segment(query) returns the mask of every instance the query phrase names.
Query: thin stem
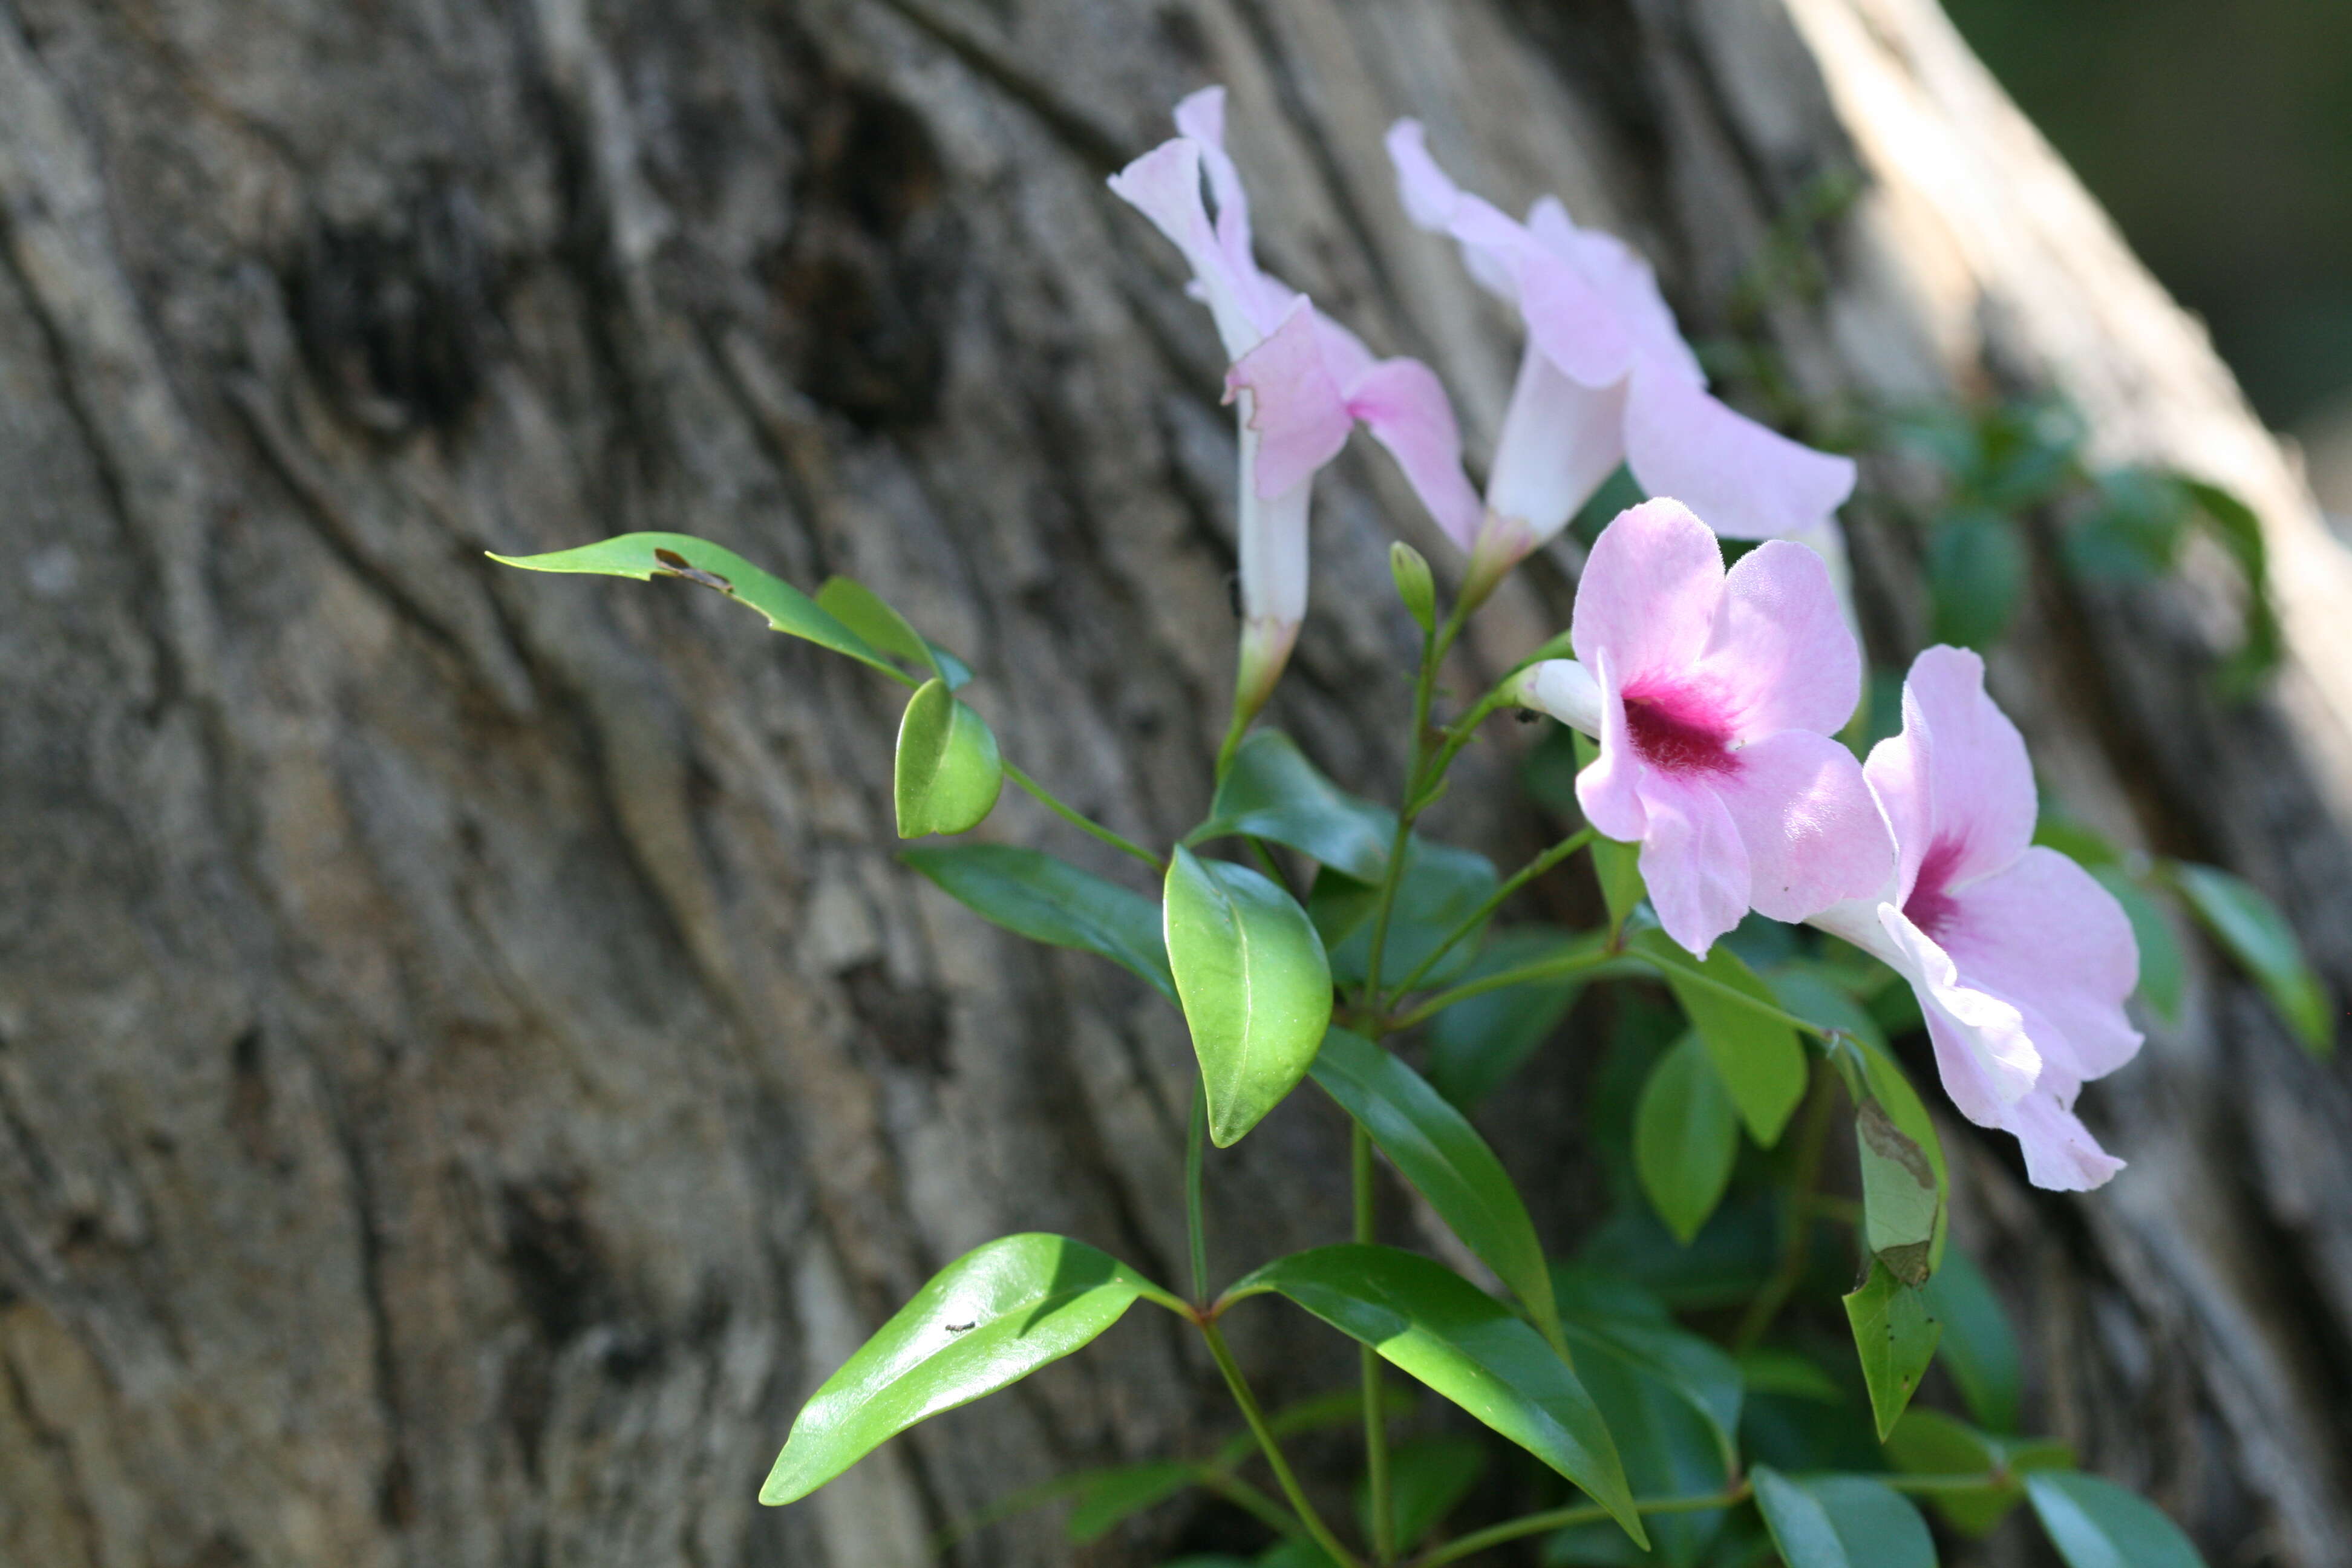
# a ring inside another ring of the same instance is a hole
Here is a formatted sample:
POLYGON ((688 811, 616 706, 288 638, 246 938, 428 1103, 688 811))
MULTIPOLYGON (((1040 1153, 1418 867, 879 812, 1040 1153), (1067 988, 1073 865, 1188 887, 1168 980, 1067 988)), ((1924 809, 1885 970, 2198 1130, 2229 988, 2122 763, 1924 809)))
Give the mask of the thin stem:
POLYGON ((1165 874, 1166 863, 1161 857, 1099 824, 1066 804, 1021 769, 1008 762, 1003 764, 1005 776, 1066 822, 1103 842, 1142 861, 1159 873, 1165 874))
POLYGON ((1454 759, 1475 736, 1476 731, 1485 720, 1509 704, 1503 685, 1499 684, 1483 697, 1464 717, 1445 731, 1447 737, 1431 762, 1429 771, 1431 786, 1442 779, 1454 759))
MULTIPOLYGON (((1385 1564, 1393 1561, 1395 1549, 1381 1360, 1371 1345, 1360 1346, 1364 1428, 1372 1546, 1375 1562, 1385 1564)), ((1351 1122, 1350 1154, 1355 1242, 1369 1245, 1376 1239, 1376 1212, 1372 1143, 1362 1125, 1351 1122)))
POLYGON ((1264 1453, 1286 1500, 1316 1543, 1345 1568, 1365 1568, 1360 1559, 1347 1550, 1327 1525, 1302 1489, 1222 1332, 1213 1318, 1201 1321, 1201 1331, 1244 1417, 1264 1453))
POLYGON ((1410 993, 1445 954, 1477 930, 1515 892, 1592 842, 1596 831, 1588 826, 1541 853, 1504 883, 1478 909, 1462 921, 1410 974, 1397 984, 1392 996, 1399 997, 1410 993))
POLYGON ((1458 1003, 1485 993, 1523 984, 1564 977, 1590 971, 1640 973, 1647 972, 1630 955, 1612 952, 1597 946, 1589 951, 1538 961, 1473 980, 1442 992, 1412 1011, 1390 1021, 1391 1031, 1407 1030, 1458 1003))
MULTIPOLYGON (((1412 1568, 1434 1568, 1493 1546, 1530 1535, 1606 1520, 1612 1516, 1599 1505, 1586 1504, 1549 1510, 1497 1524, 1443 1544, 1413 1560, 1412 1568)), ((1753 1489, 1745 1480, 1725 1491, 1699 1496, 1636 1500, 1633 1504, 1633 1512, 1643 1516, 1713 1510, 1733 1507, 1748 1500, 1753 1489)))
POLYGON ((1786 1025, 1801 1034, 1831 1045, 1843 1037, 1839 1033, 1798 1016, 1685 964, 1644 952, 1624 956, 1741 1005, 1749 1010, 1786 1025))
POLYGON ((1240 744, 1247 732, 1251 722, 1251 716, 1244 713, 1237 707, 1215 758, 1213 778, 1216 784, 1222 784, 1232 764, 1240 744))
POLYGON ((1793 1164, 1784 1198, 1788 1234, 1784 1237, 1781 1260, 1772 1278, 1751 1301, 1734 1335, 1734 1352, 1744 1352, 1758 1345, 1801 1280, 1809 1258, 1813 1224, 1811 1200, 1819 1183, 1826 1139, 1835 1109, 1834 1078, 1825 1066, 1815 1063, 1803 1121, 1794 1149, 1793 1164))
POLYGON ((1304 1532, 1298 1521, 1282 1509, 1281 1505, 1247 1481, 1214 1469, 1203 1470, 1200 1485, 1241 1508, 1286 1536, 1297 1536, 1304 1532))
POLYGON ((1196 1073, 1192 1101, 1185 1162, 1185 1203, 1190 1250, 1193 1302, 1204 1308, 1209 1301, 1207 1260, 1202 1196, 1202 1180, 1207 1126, 1206 1080, 1196 1073))

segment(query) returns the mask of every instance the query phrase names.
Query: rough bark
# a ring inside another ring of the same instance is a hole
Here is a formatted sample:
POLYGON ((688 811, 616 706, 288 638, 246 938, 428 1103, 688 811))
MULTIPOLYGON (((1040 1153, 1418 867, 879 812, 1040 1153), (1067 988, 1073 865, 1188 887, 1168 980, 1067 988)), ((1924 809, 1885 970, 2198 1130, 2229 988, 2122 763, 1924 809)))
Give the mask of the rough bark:
MULTIPOLYGON (((1198 816, 1226 687, 1231 447, 1213 337, 1156 239, 1100 185, 1192 85, 1226 80, 1271 261, 1383 347, 1430 357, 1487 435, 1509 378, 1508 328, 1394 207, 1378 132, 1411 111, 1475 184, 1517 202, 1545 188, 1653 251, 1688 323, 1707 331, 1775 220, 1822 172, 1859 166, 1868 192, 1818 239, 1829 288, 1767 317, 1796 385, 1821 403, 2049 384, 2085 406, 2105 454, 2168 459, 2240 489, 2270 526, 2291 655, 2273 696, 2225 709, 2203 681, 2231 624, 2223 573, 2115 595, 2043 584, 1996 679, 2068 801, 2125 840, 2234 865, 2287 904, 2341 992, 2352 983, 2352 572, 2222 369, 1925 0, 770 0, 0 1, 0 1560, 62 1568, 916 1563, 927 1531, 1061 1467, 1204 1441, 1214 1374, 1156 1314, 1014 1393, 919 1430, 800 1509, 766 1513, 751 1496, 802 1394, 938 1264, 1004 1230, 1066 1230, 1173 1277, 1186 1047, 1168 1012, 1105 969, 987 931, 893 863, 887 770, 896 693, 695 590, 523 579, 479 558, 654 526, 714 536, 805 583, 845 570, 876 585, 984 671, 977 699, 1017 760, 1128 833, 1166 837, 1198 816)), ((2200 962, 2189 1016, 2090 1101, 2132 1171, 2088 1201, 2030 1194, 2003 1149, 1962 1132, 1961 1235, 1990 1256, 2030 1339, 2040 1419, 2189 1521, 2218 1562, 2315 1568, 2352 1559, 2352 1102, 2344 1073, 2306 1060, 2243 984, 2200 962)), ((1324 483, 1314 618, 1277 715, 1345 783, 1391 790, 1405 659, 1380 548, 1410 505, 1386 470, 1350 459, 1324 483)), ((1339 1231, 1334 1121, 1302 1099, 1218 1164, 1212 1218, 1226 1266, 1339 1231)), ((1856 513, 1873 639, 1897 659, 1919 635, 1908 538, 1856 513)), ((1465 680, 1559 623, 1567 574, 1517 584, 1465 657, 1465 680)), ((1488 754, 1456 786, 1442 826, 1506 851, 1532 832, 1488 754)), ((1556 1170, 1572 1083, 1555 1068, 1499 1131, 1514 1162, 1556 1170)), ((1339 1349, 1270 1310, 1244 1325, 1294 1389, 1345 1380, 1339 1349)), ((984 1532, 968 1562, 1062 1561, 1050 1520, 984 1532)), ((987 828, 1127 875, 1023 801, 987 828)), ((1580 1209, 1564 1170, 1545 1217, 1566 1246, 1580 1209)), ((1097 1560, 1150 1561, 1140 1532, 1097 1560)))

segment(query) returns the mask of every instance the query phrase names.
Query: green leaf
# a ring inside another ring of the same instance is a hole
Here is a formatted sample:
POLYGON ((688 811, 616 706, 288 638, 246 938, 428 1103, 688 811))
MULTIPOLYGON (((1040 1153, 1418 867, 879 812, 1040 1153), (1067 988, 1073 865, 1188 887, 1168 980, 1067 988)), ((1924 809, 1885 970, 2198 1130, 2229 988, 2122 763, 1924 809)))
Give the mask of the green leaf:
POLYGON ((1687 1246, 1714 1211, 1728 1184, 1738 1148, 1738 1111, 1705 1047, 1692 1033, 1658 1059, 1644 1085, 1635 1113, 1633 1149, 1636 1170, 1645 1194, 1678 1241, 1687 1246))
POLYGON ((839 1369, 803 1406, 759 1496, 771 1506, 797 1501, 835 1478, 883 1441, 931 1415, 995 1392, 1089 1342, 1120 1318, 1138 1297, 1154 1287, 1108 1254, 1066 1237, 1032 1232, 988 1242, 945 1268, 839 1369))
POLYGON ((1432 1260, 1386 1247, 1342 1244, 1297 1254, 1265 1266, 1234 1287, 1228 1298, 1272 1290, 1378 1352, 1386 1360, 1530 1452, 1591 1496, 1638 1542, 1647 1545, 1614 1444, 1593 1401, 1567 1363, 1533 1330, 1489 1297, 1432 1260))
POLYGON ((802 593, 725 548, 691 536, 663 532, 633 532, 570 550, 520 557, 490 556, 503 564, 537 572, 601 574, 650 581, 656 577, 678 577, 716 590, 763 614, 773 630, 803 638, 904 679, 904 676, 861 637, 802 593))
POLYGON ((1969 507, 1948 514, 1930 533, 1925 561, 1932 607, 1933 640, 1983 651, 1998 642, 2011 620, 2025 583, 2028 560, 2016 521, 2003 513, 1969 507))
POLYGON ((1738 1462, 1738 1433, 1745 1385, 1738 1363, 1713 1342, 1675 1326, 1671 1320, 1586 1311, 1563 1314, 1563 1326, 1571 1346, 1581 1356, 1602 1352, 1641 1374, 1687 1409, 1706 1432, 1725 1473, 1738 1462))
MULTIPOLYGON (((1948 1164, 1930 1114, 1906 1074, 1885 1046, 1857 1037, 1855 1048, 1861 1058, 1864 1089, 1877 1101, 1900 1131, 1918 1146, 1927 1158, 1935 1178, 1939 1201, 1927 1264, 1931 1271, 1944 1267, 1949 1215, 1949 1186, 1948 1164)), ((1909 986, 1897 987, 1909 996, 1909 986)))
POLYGON ((1903 1284, 1925 1285, 1930 1273, 1930 1257, 1941 1206, 1938 1179, 1919 1144, 1903 1131, 1874 1096, 1862 1100, 1856 1115, 1856 1139, 1864 1196, 1865 1241, 1873 1253, 1903 1284))
POLYGON ((1780 1011, 1777 997, 1725 943, 1717 942, 1705 961, 1695 959, 1661 929, 1652 928, 1633 934, 1627 945, 1656 965, 1705 1046, 1752 1137, 1761 1147, 1772 1147, 1806 1091, 1808 1074, 1805 1054, 1795 1030, 1786 1023, 1723 994, 1721 987, 1752 998, 1772 1012, 1780 1011))
POLYGON ((1170 859, 1163 904, 1167 951, 1206 1089, 1211 1139, 1220 1149, 1236 1142, 1295 1087, 1315 1059, 1333 1008, 1330 972, 1321 940, 1302 909, 1284 889, 1256 871, 1230 862, 1200 859, 1180 846, 1170 859))
POLYGON ((2330 1055, 2334 1043, 2333 1008, 2323 986, 2306 962, 2294 931, 2273 904, 2250 883, 2216 867, 2176 862, 2170 877, 2200 921, 2238 963, 2254 978, 2305 1046, 2316 1056, 2330 1055))
MULTIPOLYGON (((1608 1338, 1588 1332, 1575 1337, 1579 1375, 1600 1410, 1620 1453, 1631 1488, 1642 1497, 1704 1496, 1724 1490, 1729 1476, 1727 1453, 1709 1415, 1608 1338)), ((1725 1510, 1649 1516, 1644 1521, 1658 1560, 1674 1566, 1696 1563, 1724 1523, 1725 1510)))
POLYGON ((969 683, 972 672, 960 660, 923 637, 898 611, 863 584, 845 576, 834 576, 822 584, 814 598, 817 605, 874 647, 930 668, 952 691, 969 683))
POLYGON ((1927 1310, 1945 1326, 1937 1354, 1954 1378, 1971 1413, 1981 1425, 1999 1432, 2013 1432, 2018 1425, 2022 1377, 2019 1348, 2005 1310, 1984 1276, 1965 1254, 1952 1250, 1923 1290, 1927 1310))
POLYGON ((1215 795, 1208 821, 1186 837, 1188 846, 1231 835, 1247 836, 1286 845, 1352 879, 1375 884, 1384 876, 1395 828, 1394 814, 1340 790, 1312 765, 1291 739, 1277 730, 1259 727, 1244 738, 1215 795))
POLYGON ((1127 1520, 1151 1508, 1200 1481, 1200 1467, 1184 1462, 1167 1461, 1111 1468, 1091 1472, 1064 1527, 1070 1542, 1083 1546, 1105 1536, 1127 1520))
POLYGON ((981 716, 954 697, 944 681, 935 678, 919 688, 908 701, 899 730, 895 767, 894 792, 898 836, 903 838, 965 832, 987 818, 1002 790, 1003 772, 996 741, 981 716))
POLYGON ((1916 1288, 1900 1283, 1883 1263, 1874 1260, 1867 1280, 1843 1300, 1857 1348, 1879 1436, 1884 1441, 1911 1398, 1935 1352, 1942 1330, 1916 1288))
POLYGON ((1990 1531, 2024 1496, 2022 1476, 2030 1470, 2072 1468, 2072 1455, 2064 1445, 2048 1440, 1995 1438, 1938 1411, 1916 1408, 1906 1411, 1885 1444, 1885 1454, 1898 1470, 1910 1474, 1951 1477, 1983 1474, 1989 1479, 1982 1488, 1940 1489, 1932 1497, 1932 1506, 1953 1528, 1971 1537, 1990 1531))
POLYGON ((2185 994, 2185 960, 2170 923, 2154 899, 2119 865, 2090 866, 2088 873, 2116 898, 2131 923, 2139 957, 2137 994, 2165 1022, 2177 1025, 2181 1018, 2185 994))
POLYGON ((1746 1391, 1759 1394, 1777 1394, 1835 1405, 1845 1397, 1843 1389, 1817 1363, 1795 1352, 1764 1345, 1740 1352, 1737 1364, 1746 1391))
MULTIPOLYGON (((1361 1432, 1363 1391, 1360 1385, 1309 1397, 1270 1414, 1267 1425, 1276 1436, 1284 1437, 1297 1433, 1339 1428, 1361 1432)), ((1214 1468, 1233 1469, 1260 1451, 1255 1435, 1244 1429, 1233 1435, 1216 1452, 1210 1462, 1214 1468)), ((1419 1406, 1415 1395, 1402 1385, 1384 1380, 1381 1394, 1386 1422, 1391 1425, 1410 1417, 1419 1406)))
POLYGON ((2070 1568, 2204 1568, 2203 1561, 2186 1535, 2154 1505, 2098 1478, 2076 1473, 2043 1472, 2027 1478, 2027 1494, 2048 1536, 2070 1568))
POLYGON ((2283 633, 2277 617, 2267 570, 2267 547, 2260 519, 2248 505, 2227 489, 2205 481, 2185 480, 2184 487, 2217 540, 2232 557, 2247 583, 2249 603, 2243 641, 2218 674, 2218 683, 2225 697, 2242 698, 2276 666, 2284 652, 2283 633))
MULTIPOLYGON (((1412 1548, 1461 1503, 1488 1467, 1488 1451, 1485 1444, 1464 1436, 1443 1436, 1406 1442, 1396 1447, 1390 1455, 1391 1538, 1402 1549, 1412 1548)), ((1359 1521, 1368 1535, 1372 1533, 1369 1486, 1360 1481, 1354 1500, 1359 1521)))
POLYGON ((1937 1561, 1932 1538, 1915 1507, 1882 1483, 1864 1476, 1835 1475, 1792 1479, 1767 1467, 1758 1467, 1753 1476, 1759 1510, 1788 1568, 1935 1568, 1937 1561))
MULTIPOLYGON (((1381 970, 1385 981, 1395 981, 1412 973, 1448 936, 1493 896, 1500 883, 1493 864, 1481 855, 1413 836, 1409 838, 1404 867, 1394 902, 1381 970)), ((1370 938, 1376 923, 1379 888, 1327 867, 1318 877, 1309 899, 1309 910, 1330 949, 1332 974, 1343 984, 1361 984, 1368 977, 1370 938)), ((1475 960, 1478 941, 1475 931, 1433 969, 1423 984, 1431 986, 1447 984, 1475 960)))
POLYGON ((1463 1241, 1520 1300, 1539 1326, 1557 1321, 1550 1274, 1531 1219, 1504 1166, 1463 1114, 1394 1054, 1353 1033, 1335 1027, 1327 1034, 1311 1070, 1316 1081, 1361 1126, 1395 1166, 1463 1241))
MULTIPOLYGON (((1466 1110, 1497 1089, 1549 1037, 1580 994, 1588 976, 1569 975, 1499 988, 1462 1001, 1437 1016, 1431 1025, 1427 1079, 1449 1101, 1466 1110)), ((1553 958, 1565 958, 1591 952, 1602 939, 1601 932, 1570 934, 1543 927, 1516 927, 1501 931, 1461 976, 1465 983, 1553 958)))
POLYGON ((2062 803, 2044 797, 2038 814, 2032 839, 2035 846, 2053 848, 2088 869, 2121 863, 2123 853, 2097 830, 2066 815, 2062 803))
POLYGON ((1162 935, 1160 910, 1144 897, 1042 852, 1012 846, 975 844, 909 849, 900 858, 950 895, 992 922, 1042 943, 1092 952, 1118 963, 1145 980, 1172 1002, 1178 999, 1162 935))

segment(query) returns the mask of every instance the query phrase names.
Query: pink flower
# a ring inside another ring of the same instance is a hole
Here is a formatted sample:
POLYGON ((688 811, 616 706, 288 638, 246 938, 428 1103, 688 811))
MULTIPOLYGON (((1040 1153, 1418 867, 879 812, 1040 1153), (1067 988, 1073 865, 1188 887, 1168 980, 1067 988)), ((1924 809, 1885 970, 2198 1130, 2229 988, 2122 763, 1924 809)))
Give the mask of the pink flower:
POLYGON ((1355 335, 1317 312, 1307 298, 1260 269, 1255 260, 1247 197, 1223 142, 1223 89, 1212 87, 1187 96, 1174 112, 1179 133, 1110 178, 1110 188, 1150 220, 1181 251, 1195 275, 1190 290, 1210 309, 1230 361, 1226 396, 1238 404, 1240 423, 1239 557, 1244 628, 1239 700, 1247 712, 1261 705, 1286 661, 1305 609, 1307 580, 1307 513, 1312 478, 1339 451, 1359 421, 1394 456, 1435 520, 1467 548, 1480 515, 1480 503, 1461 469, 1459 431, 1443 389, 1428 368, 1410 359, 1377 360, 1355 335), (1213 222, 1203 200, 1203 175, 1217 209, 1213 222))
POLYGON ((1454 237, 1475 279, 1519 310, 1528 331, 1526 351, 1498 438, 1486 498, 1487 516, 1471 576, 1489 584, 1524 554, 1556 535, 1622 461, 1647 493, 1682 499, 1730 538, 1799 538, 1842 560, 1833 514, 1853 489, 1854 467, 1849 459, 1812 451, 1738 414, 1706 393, 1705 374, 1678 331, 1649 266, 1624 243, 1602 232, 1577 228, 1556 198, 1538 199, 1524 225, 1456 186, 1429 155, 1422 125, 1407 119, 1393 125, 1386 140, 1408 213, 1420 226, 1454 237))
POLYGON ((2073 1111, 2082 1085, 2130 1061, 2142 1041, 2122 1009, 2137 979, 2137 949, 2128 920, 2114 897, 2066 856, 2032 844, 2038 805, 2023 739, 1983 690, 1983 664, 1974 653, 1941 646, 1920 654, 1905 682, 1903 731, 1873 748, 1864 774, 1897 846, 1895 877, 1877 896, 1824 910, 1812 922, 1878 955, 1908 979, 1925 1012, 1941 1077, 1952 1102, 1975 1123, 2006 1130, 2020 1140, 2033 1184, 2062 1191, 2096 1188, 2123 1165, 2104 1152, 2073 1111))
POLYGON ((1752 907, 1775 920, 1798 921, 1885 885, 1893 850, 1856 759, 1832 738, 1859 699, 1861 661, 1820 556, 1788 542, 1766 542, 1726 573, 1716 536, 1679 501, 1657 499, 1624 511, 1601 534, 1580 582, 1570 636, 1579 660, 1540 662, 1519 676, 1518 698, 1600 739, 1600 757, 1578 777, 1578 797, 1589 820, 1602 835, 1641 844, 1640 867, 1663 927, 1679 943, 1700 956, 1752 907))

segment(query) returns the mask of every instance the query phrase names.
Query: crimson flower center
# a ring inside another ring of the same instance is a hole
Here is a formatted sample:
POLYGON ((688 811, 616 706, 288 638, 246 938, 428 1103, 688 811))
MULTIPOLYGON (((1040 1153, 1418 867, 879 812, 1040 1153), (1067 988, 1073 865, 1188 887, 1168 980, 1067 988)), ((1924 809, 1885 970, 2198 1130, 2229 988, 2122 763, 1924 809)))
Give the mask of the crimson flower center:
POLYGON ((1961 845, 1956 840, 1940 837, 1932 842, 1922 860, 1912 892, 1904 906, 1903 913, 1927 936, 1941 944, 1945 932, 1958 914, 1958 907, 1948 888, 1961 854, 1961 845))
POLYGON ((1698 693, 1667 689, 1626 692, 1623 706, 1634 753, 1654 769, 1672 774, 1729 773, 1737 771, 1738 761, 1731 749, 1731 730, 1712 704, 1698 693))

